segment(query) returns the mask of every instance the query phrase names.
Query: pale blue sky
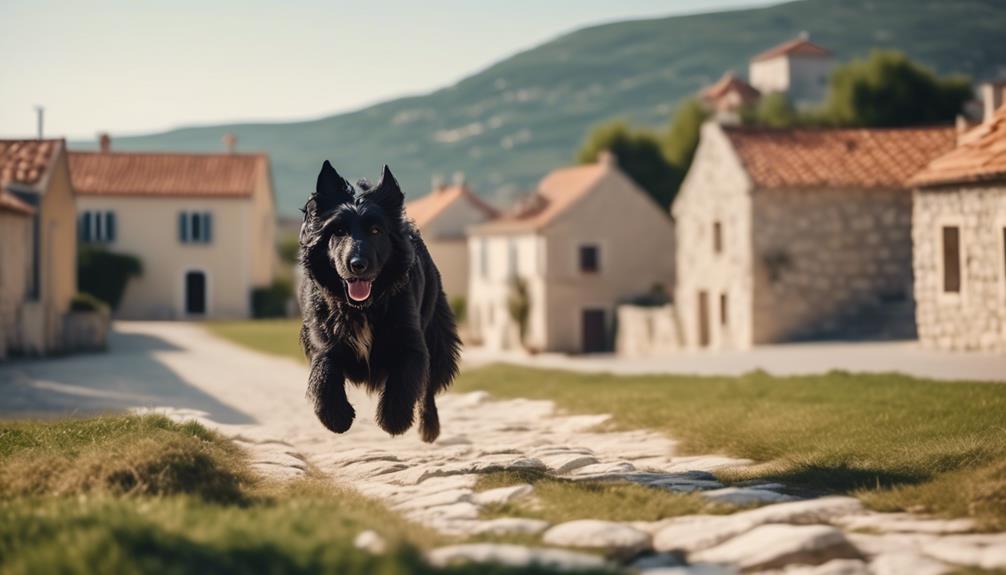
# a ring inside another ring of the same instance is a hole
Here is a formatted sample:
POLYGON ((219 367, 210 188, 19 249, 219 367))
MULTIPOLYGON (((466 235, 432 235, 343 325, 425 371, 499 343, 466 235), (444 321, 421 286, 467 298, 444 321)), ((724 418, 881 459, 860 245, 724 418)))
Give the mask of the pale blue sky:
POLYGON ((91 138, 96 132, 138 133, 186 125, 228 121, 306 119, 355 108, 400 95, 422 93, 449 84, 507 56, 584 25, 635 18, 717 10, 773 2, 769 0, 377 0, 367 2, 254 0, 95 1, 1 0, 0 13, 0 137, 33 136, 35 131, 34 105, 46 106, 46 135, 91 138))

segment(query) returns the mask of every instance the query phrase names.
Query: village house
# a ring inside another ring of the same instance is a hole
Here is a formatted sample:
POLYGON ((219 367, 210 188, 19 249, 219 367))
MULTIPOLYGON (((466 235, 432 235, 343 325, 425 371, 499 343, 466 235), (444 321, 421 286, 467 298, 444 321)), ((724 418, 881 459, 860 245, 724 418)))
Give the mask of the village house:
POLYGON ((764 95, 775 93, 784 93, 795 106, 799 107, 817 104, 824 100, 827 94, 830 77, 835 62, 831 51, 811 41, 807 33, 801 33, 798 37, 760 53, 752 58, 749 65, 749 83, 764 95))
POLYGON ((667 214, 652 198, 620 170, 612 154, 604 153, 596 164, 560 168, 545 176, 534 193, 511 212, 490 222, 472 227, 469 232, 470 284, 469 324, 474 336, 490 349, 516 349, 522 346, 519 323, 511 316, 509 303, 520 291, 516 286, 523 284, 528 311, 523 346, 535 350, 573 353, 605 351, 611 348, 615 305, 625 300, 653 290, 655 285, 668 289, 673 280, 673 226, 667 214))
POLYGON ((912 200, 907 180, 934 158, 952 149, 955 138, 954 128, 862 129, 759 129, 722 126, 712 121, 704 125, 694 162, 673 205, 678 244, 675 306, 685 345, 692 348, 746 348, 753 345, 824 336, 913 336, 912 283, 912 200))
POLYGON ((148 153, 111 151, 108 136, 102 136, 100 152, 70 152, 70 164, 79 215, 80 238, 83 243, 134 256, 142 262, 142 276, 131 279, 115 316, 130 319, 174 319, 245 318, 251 314, 252 290, 272 283, 276 267, 274 194, 268 159, 264 154, 220 153, 148 153))
POLYGON ((407 215, 417 226, 430 253, 440 272, 444 290, 452 303, 463 297, 467 302, 469 261, 466 233, 468 227, 496 218, 496 210, 473 193, 462 176, 457 176, 453 185, 447 185, 441 181, 435 182, 431 193, 418 199, 407 202, 405 206, 407 215))
POLYGON ((944 349, 1006 351, 1006 106, 1001 106, 1006 88, 999 86, 997 95, 986 95, 987 116, 982 124, 963 135, 954 150, 934 160, 911 181, 915 187, 913 225, 916 314, 919 338, 923 344, 944 349))
POLYGON ((743 107, 754 105, 761 97, 760 91, 744 80, 738 77, 732 72, 727 72, 714 84, 703 90, 700 95, 700 99, 707 109, 722 123, 736 123, 740 120, 739 113, 743 107))
POLYGON ((64 140, 54 139, 33 140, 0 140, 0 326, 4 334, 0 337, 0 357, 10 353, 33 355, 64 351, 64 322, 76 291, 76 215, 64 140))

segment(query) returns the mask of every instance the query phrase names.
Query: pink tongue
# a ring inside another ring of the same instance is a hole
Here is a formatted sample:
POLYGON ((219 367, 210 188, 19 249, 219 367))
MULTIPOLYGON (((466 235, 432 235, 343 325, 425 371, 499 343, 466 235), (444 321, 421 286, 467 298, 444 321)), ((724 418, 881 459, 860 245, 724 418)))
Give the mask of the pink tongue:
POLYGON ((372 283, 371 281, 359 280, 348 282, 348 290, 350 298, 356 301, 364 301, 370 296, 372 283))

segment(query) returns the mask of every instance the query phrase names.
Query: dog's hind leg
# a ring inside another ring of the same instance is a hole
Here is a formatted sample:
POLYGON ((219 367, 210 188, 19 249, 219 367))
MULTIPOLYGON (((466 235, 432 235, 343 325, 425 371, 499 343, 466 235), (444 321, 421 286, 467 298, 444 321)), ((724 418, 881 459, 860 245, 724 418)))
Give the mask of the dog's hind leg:
POLYGON ((457 374, 461 343, 457 333, 454 318, 442 290, 438 295, 432 319, 426 330, 426 342, 430 355, 430 374, 428 383, 425 389, 420 417, 420 430, 423 441, 434 442, 440 434, 440 423, 434 395, 448 387, 457 374))
POLYGON ((355 410, 349 402, 346 394, 344 374, 326 354, 317 354, 312 360, 311 370, 309 378, 307 395, 313 403, 315 413, 324 426, 335 433, 343 433, 350 428, 355 417, 355 410))

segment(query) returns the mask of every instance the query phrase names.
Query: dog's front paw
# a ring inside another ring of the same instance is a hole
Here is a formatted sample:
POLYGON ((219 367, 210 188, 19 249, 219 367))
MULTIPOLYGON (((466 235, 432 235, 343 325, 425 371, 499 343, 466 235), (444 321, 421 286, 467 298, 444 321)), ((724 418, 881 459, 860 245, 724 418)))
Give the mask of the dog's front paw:
POLYGON ((377 423, 382 429, 392 435, 399 435, 407 431, 413 424, 415 407, 413 403, 398 401, 386 401, 386 398, 382 398, 377 411, 377 423))
POLYGON ((355 417, 355 409, 347 402, 343 401, 325 405, 317 405, 315 409, 316 415, 324 426, 331 431, 337 433, 343 433, 350 429, 355 417))

